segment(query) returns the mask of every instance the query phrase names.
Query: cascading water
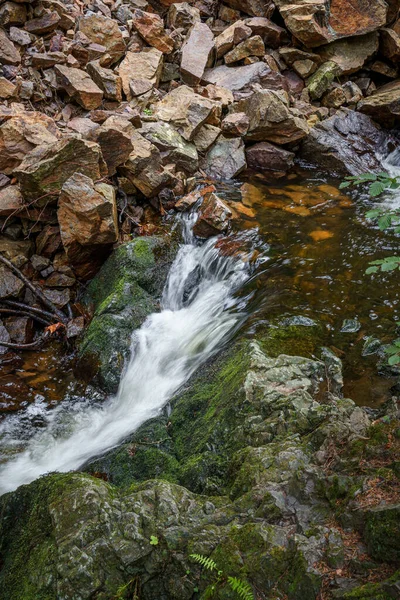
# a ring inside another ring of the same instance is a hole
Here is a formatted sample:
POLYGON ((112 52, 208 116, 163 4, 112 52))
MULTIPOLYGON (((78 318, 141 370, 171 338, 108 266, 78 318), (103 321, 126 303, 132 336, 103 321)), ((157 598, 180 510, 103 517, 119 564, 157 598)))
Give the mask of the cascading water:
MULTIPOLYGON (((132 334, 132 357, 122 378, 117 395, 102 404, 79 403, 69 407, 68 400, 55 409, 46 412, 47 426, 30 437, 24 450, 0 469, 0 494, 9 491, 46 473, 54 471, 64 472, 77 469, 89 459, 114 447, 147 420, 157 415, 171 397, 199 366, 222 347, 244 317, 241 304, 235 293, 249 277, 249 262, 242 257, 223 256, 216 246, 216 238, 198 246, 191 232, 196 215, 192 214, 182 219, 184 242, 171 268, 163 294, 161 312, 150 315, 141 328, 132 334)), ((6 421, 0 428, 0 435, 9 447, 21 445, 13 429, 6 421)))

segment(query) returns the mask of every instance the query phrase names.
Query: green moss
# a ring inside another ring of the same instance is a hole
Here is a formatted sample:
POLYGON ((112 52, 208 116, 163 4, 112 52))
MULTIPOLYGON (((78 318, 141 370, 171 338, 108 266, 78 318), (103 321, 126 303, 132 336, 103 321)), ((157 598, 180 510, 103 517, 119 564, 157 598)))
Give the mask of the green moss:
POLYGON ((400 561, 400 505, 385 506, 372 509, 366 513, 366 521, 364 535, 370 553, 373 558, 386 562, 396 562, 400 561))
POLYGON ((295 325, 284 326, 283 325, 270 327, 259 341, 261 348, 268 356, 275 357, 281 354, 285 354, 295 356, 301 356, 309 358, 315 355, 317 348, 320 344, 320 331, 318 326, 310 327, 295 325))
POLYGON ((343 596, 344 600, 392 600, 397 597, 398 589, 396 593, 395 586, 400 581, 400 571, 398 571, 388 579, 382 582, 376 583, 371 583, 360 586, 348 592, 343 596))

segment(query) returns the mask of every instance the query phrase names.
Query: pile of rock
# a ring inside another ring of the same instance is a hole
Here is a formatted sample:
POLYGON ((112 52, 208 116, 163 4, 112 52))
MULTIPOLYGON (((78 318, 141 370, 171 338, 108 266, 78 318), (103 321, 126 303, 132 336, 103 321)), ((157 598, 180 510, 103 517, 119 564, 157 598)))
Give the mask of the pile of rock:
MULTIPOLYGON (((370 118, 382 125, 397 125, 400 118, 400 81, 397 68, 400 55, 399 0, 369 2, 268 0, 197 0, 190 2, 131 0, 90 0, 86 3, 54 0, 10 1, 0 3, 0 228, 0 251, 39 285, 58 307, 67 306, 73 297, 75 279, 90 280, 117 241, 136 233, 147 202, 160 211, 172 208, 178 199, 194 191, 197 176, 215 179, 232 179, 249 169, 260 171, 270 178, 283 177, 292 167, 296 154, 343 173, 379 168, 374 150, 389 139, 370 118)), ((230 210, 212 192, 204 195, 203 220, 197 227, 199 235, 205 237, 225 230, 230 210)), ((0 300, 11 297, 30 302, 26 288, 11 282, 12 274, 7 272, 0 290, 0 300)))

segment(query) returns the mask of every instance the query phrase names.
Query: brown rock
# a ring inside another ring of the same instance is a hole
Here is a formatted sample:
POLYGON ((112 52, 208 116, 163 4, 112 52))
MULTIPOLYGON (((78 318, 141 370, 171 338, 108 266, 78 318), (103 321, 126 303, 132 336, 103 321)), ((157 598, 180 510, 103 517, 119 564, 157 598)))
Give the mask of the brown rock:
POLYGON ((175 3, 170 6, 168 13, 168 23, 169 27, 176 29, 181 29, 185 32, 196 23, 201 21, 200 15, 200 11, 195 7, 186 2, 180 3, 175 3))
POLYGON ((133 98, 140 96, 147 93, 151 91, 153 87, 153 85, 150 80, 144 79, 132 79, 129 84, 130 91, 133 98))
POLYGON ((396 64, 400 61, 400 36, 392 29, 386 29, 384 28, 380 30, 380 51, 383 56, 392 62, 396 64))
POLYGON ((254 17, 246 20, 245 21, 246 26, 250 28, 253 35, 257 35, 261 36, 266 46, 270 48, 277 49, 285 43, 289 41, 288 35, 285 29, 277 25, 265 17, 254 17))
POLYGON ((260 142, 246 149, 246 158, 248 167, 254 170, 264 172, 273 177, 282 177, 290 170, 294 163, 295 154, 284 149, 276 146, 267 142, 260 142))
POLYGON ((368 34, 347 39, 335 41, 328 45, 319 48, 319 54, 324 61, 333 61, 339 66, 341 75, 350 74, 355 72, 362 68, 366 61, 372 57, 377 52, 379 44, 379 37, 378 32, 373 32, 368 34))
POLYGON ((374 72, 384 76, 390 79, 398 79, 399 73, 397 69, 382 61, 376 60, 369 66, 370 70, 374 72))
POLYGON ((117 69, 122 81, 123 90, 129 101, 131 98, 130 85, 130 81, 136 79, 146 79, 150 81, 153 86, 158 86, 162 70, 163 60, 163 54, 155 48, 147 48, 140 52, 127 52, 125 57, 117 69))
POLYGON ((225 232, 228 228, 232 213, 228 206, 214 193, 211 193, 206 195, 200 207, 198 219, 193 228, 193 231, 196 236, 203 238, 208 238, 225 232))
POLYGON ((57 27, 61 19, 57 12, 53 11, 53 12, 46 13, 42 16, 38 18, 33 19, 25 23, 25 30, 33 34, 38 35, 42 35, 54 31, 57 27))
POLYGON ((315 47, 342 38, 361 35, 374 31, 385 25, 387 16, 387 4, 382 0, 374 0, 370 2, 365 0, 356 0, 352 2, 348 0, 329 0, 322 2, 318 0, 309 0, 305 3, 301 0, 274 0, 282 16, 289 31, 307 47, 315 47))
POLYGON ((206 23, 196 23, 190 31, 181 51, 181 62, 180 67, 182 78, 187 84, 194 86, 200 82, 214 47, 214 35, 206 23))
POLYGON ((100 146, 103 156, 108 168, 108 174, 111 176, 115 174, 117 167, 121 165, 127 161, 133 149, 133 145, 131 139, 131 135, 133 131, 133 127, 129 121, 122 117, 110 117, 102 126, 95 131, 94 138, 100 146))
POLYGON ((270 18, 272 15, 275 8, 275 3, 271 0, 225 0, 225 3, 229 5, 229 6, 246 14, 258 17, 265 17, 270 18))
POLYGON ((66 56, 61 52, 50 52, 46 53, 37 53, 32 55, 31 62, 32 66, 36 68, 41 68, 46 69, 51 67, 57 64, 64 64, 66 61, 66 56))
POLYGON ((0 64, 9 65, 17 65, 21 63, 21 57, 18 51, 15 47, 13 43, 9 38, 4 30, 0 27, 0 64))
POLYGON ((103 96, 103 92, 94 82, 86 72, 76 68, 67 67, 62 65, 56 65, 55 70, 59 84, 62 88, 66 90, 70 97, 76 100, 84 108, 88 110, 96 109, 101 104, 103 96))
POLYGON ((16 27, 10 27, 9 35, 11 41, 16 43, 21 46, 25 46, 29 45, 32 41, 32 36, 27 32, 23 30, 16 27))
POLYGON ((6 267, 2 264, 0 264, 0 299, 4 299, 13 296, 17 297, 21 292, 23 290, 24 286, 23 282, 18 278, 6 267))
POLYGON ((0 127, 0 172, 11 174, 24 158, 34 147, 44 144, 52 144, 60 137, 60 133, 53 120, 45 114, 38 112, 21 112, 3 123, 0 127))
POLYGON ((233 46, 243 41, 252 35, 252 31, 250 27, 248 27, 244 21, 237 21, 225 29, 220 35, 215 38, 215 46, 217 58, 221 58, 225 54, 231 50, 233 46))
POLYGON ((99 61, 92 61, 87 64, 86 69, 88 73, 94 82, 104 93, 104 98, 120 102, 122 101, 122 79, 110 69, 104 68, 100 66, 99 61))
POLYGON ((84 140, 74 136, 70 136, 62 139, 58 142, 37 147, 28 154, 14 173, 20 182, 22 195, 28 199, 36 198, 41 205, 48 203, 52 196, 57 197, 65 181, 79 169, 81 173, 97 181, 108 173, 98 144, 84 140))
POLYGON ((27 344, 33 342, 34 332, 34 327, 33 320, 29 317, 20 317, 16 316, 5 319, 5 326, 9 334, 10 339, 13 343, 22 344, 27 344))
POLYGON ((46 225, 37 237, 36 240, 36 253, 44 256, 50 258, 60 249, 62 244, 61 239, 59 226, 46 225))
POLYGON ((0 217, 6 217, 17 213, 23 205, 23 198, 18 186, 14 185, 0 189, 0 217))
POLYGON ((18 25, 24 24, 27 19, 27 14, 26 5, 13 2, 7 1, 0 5, 0 21, 3 26, 18 25))
POLYGON ((161 52, 167 54, 171 53, 174 48, 174 40, 165 32, 163 21, 159 15, 142 11, 138 9, 133 14, 132 24, 136 30, 150 46, 152 46, 161 52))
POLYGON ((78 23, 79 31, 83 33, 91 42, 105 47, 110 57, 110 64, 112 64, 121 58, 125 53, 126 48, 122 32, 120 30, 116 21, 100 14, 90 14, 80 18, 78 23))
POLYGON ((265 55, 265 47, 261 37, 257 35, 251 37, 237 45, 236 47, 224 56, 224 60, 226 64, 231 64, 239 61, 249 56, 256 56, 260 57, 265 55))
POLYGON ((369 116, 375 121, 386 127, 392 127, 396 125, 400 122, 400 79, 391 83, 384 85, 369 97, 359 102, 357 109, 361 112, 369 116))
POLYGON ((173 164, 178 169, 190 174, 194 173, 198 167, 198 156, 196 148, 194 145, 186 141, 170 123, 159 121, 155 122, 143 123, 140 133, 142 135, 162 152, 162 161, 164 165, 173 164))
POLYGON ((245 135, 248 131, 250 124, 248 116, 244 113, 233 113, 228 115, 222 122, 221 127, 223 133, 227 135, 240 136, 245 135))
POLYGON ((89 139, 93 139, 93 135, 95 131, 99 128, 99 124, 95 123, 91 119, 82 117, 76 117, 68 121, 67 126, 68 128, 77 133, 81 134, 83 138, 89 139))
POLYGON ((220 128, 209 124, 203 124, 200 128, 193 140, 193 141, 199 153, 205 153, 215 142, 221 133, 220 128))
POLYGON ((75 338, 79 336, 83 333, 85 326, 85 322, 84 317, 80 316, 70 320, 68 323, 67 328, 67 338, 70 339, 75 338))
POLYGON ((17 89, 15 85, 3 77, 0 77, 0 99, 7 99, 13 97, 17 89))

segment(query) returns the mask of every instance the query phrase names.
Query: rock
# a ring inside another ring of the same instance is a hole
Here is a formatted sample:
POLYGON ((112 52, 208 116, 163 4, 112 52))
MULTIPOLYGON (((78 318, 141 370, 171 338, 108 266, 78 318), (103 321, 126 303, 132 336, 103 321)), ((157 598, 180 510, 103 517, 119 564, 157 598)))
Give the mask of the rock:
POLYGON ((11 174, 15 170, 30 151, 37 146, 44 144, 51 144, 56 142, 60 135, 56 125, 52 119, 43 113, 37 112, 21 112, 5 121, 0 127, 0 172, 7 174, 11 174))
POLYGON ((231 64, 239 61, 249 56, 255 56, 260 57, 264 56, 265 52, 265 48, 263 40, 260 36, 256 35, 251 37, 237 45, 234 49, 229 52, 224 56, 224 60, 226 64, 231 64))
POLYGON ((319 67, 315 73, 310 78, 307 83, 307 89, 310 95, 310 98, 314 100, 321 98, 323 94, 327 91, 335 79, 340 73, 340 68, 336 62, 328 61, 319 67))
POLYGON ((46 13, 40 17, 30 20, 25 23, 25 30, 32 34, 38 35, 42 35, 54 31, 57 27, 60 22, 60 17, 57 12, 53 11, 54 12, 46 13))
POLYGON ((183 81, 188 84, 194 86, 200 82, 214 47, 214 36, 207 24, 199 22, 194 25, 190 31, 181 50, 181 60, 180 69, 183 81))
POLYGON ((0 217, 6 217, 17 213, 22 208, 23 204, 23 198, 20 191, 18 186, 14 185, 11 185, 0 189, 0 217))
POLYGON ((55 69, 60 86, 65 89, 71 98, 75 100, 84 108, 88 110, 92 110, 99 107, 103 98, 103 92, 94 82, 86 72, 76 68, 73 68, 61 65, 57 65, 55 69))
POLYGON ((60 249, 62 245, 59 227, 57 226, 46 225, 39 234, 36 239, 36 253, 44 256, 50 258, 60 249))
POLYGON ((236 45, 250 37, 252 33, 252 29, 246 25, 244 21, 237 21, 225 29, 220 35, 215 38, 215 46, 217 58, 221 58, 225 54, 231 50, 236 45))
POLYGON ((155 107, 154 116, 158 119, 170 123, 175 126, 184 139, 188 141, 192 140, 200 128, 205 122, 216 105, 214 101, 209 100, 195 93, 192 88, 183 85, 168 93, 155 107))
POLYGON ((11 40, 9 38, 4 30, 0 27, 0 64, 7 65, 17 65, 21 63, 21 57, 18 51, 11 40))
POLYGON ((92 139, 95 131, 99 128, 99 124, 95 123, 91 119, 82 117, 76 117, 68 121, 67 126, 70 129, 74 132, 78 133, 84 138, 88 139, 92 139))
POLYGON ((71 299, 71 293, 69 288, 60 289, 53 289, 43 288, 43 292, 45 296, 59 308, 62 308, 69 304, 71 299))
POLYGON ((339 75, 346 75, 351 74, 362 68, 366 61, 370 59, 378 50, 379 44, 379 35, 376 31, 365 35, 343 40, 336 41, 326 46, 322 46, 317 50, 322 60, 335 62, 340 67, 339 75))
POLYGON ((15 174, 19 181, 24 198, 28 199, 37 198, 39 206, 47 204, 52 196, 57 197, 65 181, 75 173, 78 167, 81 173, 96 181, 102 178, 107 172, 98 144, 74 137, 67 137, 57 142, 39 146, 28 154, 16 170, 15 174))
POLYGON ((287 89, 281 73, 273 72, 268 65, 262 62, 258 62, 249 65, 239 66, 234 68, 223 65, 210 69, 206 69, 202 80, 206 83, 211 83, 221 87, 227 88, 233 92, 238 92, 247 90, 255 84, 259 84, 262 88, 277 89, 287 89))
POLYGON ((0 355, 7 353, 10 349, 5 346, 1 346, 1 342, 8 342, 8 344, 11 340, 10 336, 2 321, 0 321, 0 355))
POLYGON ((171 4, 168 13, 168 23, 169 27, 176 29, 182 29, 185 33, 191 27, 197 23, 201 22, 200 13, 199 9, 193 6, 186 2, 177 3, 171 4))
POLYGON ((332 173, 338 174, 339 176, 354 175, 373 171, 377 172, 381 171, 381 164, 377 156, 378 152, 384 154, 389 139, 368 116, 346 109, 342 109, 332 117, 314 126, 311 130, 307 138, 303 141, 300 152, 300 157, 332 173))
POLYGON ((133 149, 133 145, 131 139, 131 135, 133 131, 133 127, 131 123, 123 117, 109 117, 103 125, 94 132, 93 138, 100 146, 103 157, 107 165, 108 171, 108 175, 111 176, 115 174, 117 168, 128 160, 129 156, 133 149))
POLYGON ((246 140, 261 141, 269 141, 274 143, 281 144, 297 141, 307 136, 309 129, 305 119, 299 116, 290 108, 281 95, 277 92, 269 90, 260 90, 249 97, 232 105, 231 112, 244 112, 248 117, 250 121, 250 125, 249 130, 246 136, 246 140))
POLYGON ((359 102, 357 109, 364 114, 369 116, 384 127, 392 127, 398 124, 400 120, 400 79, 379 88, 375 93, 359 102))
POLYGON ((214 236, 224 232, 228 229, 232 213, 228 206, 214 193, 206 195, 200 207, 198 218, 193 228, 193 232, 197 237, 206 238, 214 236))
POLYGON ((227 138, 221 135, 215 144, 208 152, 202 164, 202 168, 209 177, 217 179, 234 179, 239 173, 246 168, 246 161, 243 141, 239 138, 227 138))
POLYGON ((225 3, 229 6, 246 14, 258 17, 271 17, 273 12, 275 8, 275 3, 271 0, 225 0, 225 3))
POLYGON ((142 79, 132 79, 129 84, 130 93, 133 98, 140 96, 149 92, 152 90, 153 86, 152 82, 150 80, 142 79))
POLYGON ((6 1, 0 7, 0 21, 3 26, 18 25, 23 25, 27 19, 27 12, 25 4, 19 4, 14 2, 6 1))
POLYGON ((99 61, 92 61, 87 64, 86 69, 89 75, 94 82, 104 93, 104 98, 118 102, 122 102, 122 82, 121 78, 113 72, 113 70, 101 67, 99 61))
POLYGON ((93 312, 94 316, 86 331, 79 348, 79 357, 80 369, 89 381, 92 377, 108 392, 113 393, 117 391, 122 369, 130 354, 132 331, 141 326, 147 316, 158 309, 158 300, 161 295, 170 265, 177 249, 166 235, 165 237, 141 237, 116 248, 89 285, 84 297, 84 302, 93 312))
POLYGON ((395 64, 400 61, 400 37, 397 32, 392 29, 388 28, 382 28, 380 31, 380 52, 385 58, 389 60, 395 64))
POLYGON ((248 116, 244 113, 234 113, 227 115, 222 122, 221 125, 222 132, 226 135, 241 136, 245 135, 248 131, 250 124, 248 116))
MULTIPOLYGON (((14 27, 10 27, 9 36, 11 41, 16 43, 21 46, 25 46, 29 45, 32 41, 32 36, 27 32, 21 29, 14 27)), ((1 39, 1 32, 0 37, 1 39)), ((1 49, 1 42, 0 47, 1 49)))
POLYGON ((23 282, 12 273, 7 267, 0 263, 0 299, 4 299, 13 296, 17 298, 24 288, 23 282))
POLYGON ((138 9, 136 9, 133 16, 132 25, 148 44, 163 53, 170 54, 174 48, 174 40, 165 32, 163 21, 159 15, 152 13, 144 12, 138 9))
POLYGON ((247 166, 251 169, 258 171, 265 172, 273 177, 282 177, 291 169, 294 163, 295 154, 284 149, 276 146, 267 142, 260 142, 250 147, 246 148, 246 156, 247 166))
POLYGON ((162 122, 151 122, 144 123, 139 131, 144 137, 160 150, 162 158, 164 164, 175 164, 178 169, 190 174, 196 173, 198 166, 198 157, 195 145, 186 141, 174 128, 171 124, 162 122))
POLYGON ((80 316, 70 320, 68 323, 67 328, 67 338, 69 339, 73 339, 78 337, 82 335, 85 329, 85 324, 84 317, 80 316))
POLYGON ((22 344, 28 344, 32 342, 34 335, 34 331, 33 320, 29 317, 10 317, 5 320, 5 325, 10 339, 13 343, 22 344))
POLYGON ((34 269, 38 271, 41 271, 45 269, 50 266, 50 261, 48 258, 38 255, 35 254, 31 256, 30 260, 34 269))
POLYGON ((253 35, 257 35, 261 36, 264 42, 267 47, 275 49, 279 48, 288 41, 288 35, 285 29, 277 25, 265 17, 254 17, 245 20, 246 26, 250 28, 253 35))
POLYGON ((386 24, 387 4, 382 0, 375 0, 371 2, 365 2, 361 0, 351 3, 346 0, 329 0, 325 3, 318 0, 312 0, 305 2, 298 0, 276 0, 275 2, 290 32, 308 48, 316 47, 338 39, 362 35, 376 30, 386 24))
POLYGON ((123 90, 129 101, 131 99, 130 84, 130 80, 141 79, 145 79, 150 81, 152 85, 157 87, 159 83, 161 75, 163 62, 163 54, 155 48, 146 48, 141 52, 132 52, 128 51, 118 68, 118 73, 122 80, 123 90))
POLYGON ((80 173, 76 173, 64 182, 60 195, 57 213, 62 242, 70 263, 79 277, 86 280, 91 278, 97 271, 111 247, 118 237, 118 225, 115 192, 113 187, 104 183, 94 184, 92 179, 80 173))
POLYGON ((17 88, 15 85, 3 77, 0 77, 0 99, 7 99, 12 97, 15 95, 17 88))
POLYGON ((199 153, 204 153, 214 144, 221 132, 220 128, 207 124, 202 125, 193 139, 193 141, 199 153))
POLYGON ((123 35, 118 26, 116 21, 106 16, 92 13, 79 18, 78 25, 79 31, 83 33, 91 42, 105 47, 110 57, 110 64, 114 63, 124 56, 126 48, 123 35))
POLYGON ((66 61, 66 56, 61 52, 49 52, 47 53, 37 53, 32 55, 31 62, 32 66, 39 69, 46 69, 51 67, 57 64, 64 64, 66 61))
POLYGON ((365 519, 365 536, 370 553, 373 558, 378 560, 397 564, 400 558, 400 552, 398 543, 398 539, 400 534, 400 504, 378 506, 366 512, 365 519))

